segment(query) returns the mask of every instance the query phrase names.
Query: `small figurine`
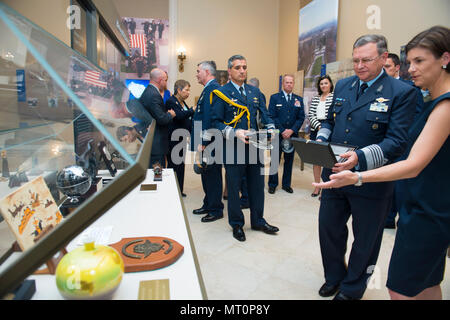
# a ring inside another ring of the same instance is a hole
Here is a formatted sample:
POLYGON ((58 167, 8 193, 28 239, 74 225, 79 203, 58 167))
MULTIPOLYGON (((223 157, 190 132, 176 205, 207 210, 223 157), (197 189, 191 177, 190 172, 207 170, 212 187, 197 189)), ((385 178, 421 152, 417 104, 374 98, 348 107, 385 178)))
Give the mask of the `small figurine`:
POLYGON ((98 170, 97 166, 98 166, 96 155, 94 149, 91 144, 93 143, 94 139, 90 139, 87 143, 87 145, 86 149, 82 155, 81 156, 77 156, 77 164, 81 167, 90 175, 93 180, 96 178, 98 170))
POLYGON ((154 177, 154 181, 162 181, 162 168, 158 161, 157 162, 153 164, 154 177))

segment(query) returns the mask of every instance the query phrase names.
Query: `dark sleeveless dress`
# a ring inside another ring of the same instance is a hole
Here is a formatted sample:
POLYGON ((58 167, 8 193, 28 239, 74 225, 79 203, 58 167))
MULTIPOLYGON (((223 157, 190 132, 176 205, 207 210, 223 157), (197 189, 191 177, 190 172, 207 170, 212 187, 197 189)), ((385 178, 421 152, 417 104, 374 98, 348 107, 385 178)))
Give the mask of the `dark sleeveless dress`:
MULTIPOLYGON (((450 138, 447 137, 446 141, 432 160, 416 178, 408 179, 401 181, 404 186, 402 204, 399 211, 400 217, 394 247, 390 262, 388 274, 387 287, 396 292, 411 297, 415 296, 426 289, 440 284, 444 277, 447 248, 450 244, 450 189, 449 185, 450 177, 450 138)), ((432 111, 439 102, 445 99, 450 99, 450 91, 425 104, 422 112, 416 119, 409 131, 409 137, 408 154, 423 129, 428 118, 432 111)))

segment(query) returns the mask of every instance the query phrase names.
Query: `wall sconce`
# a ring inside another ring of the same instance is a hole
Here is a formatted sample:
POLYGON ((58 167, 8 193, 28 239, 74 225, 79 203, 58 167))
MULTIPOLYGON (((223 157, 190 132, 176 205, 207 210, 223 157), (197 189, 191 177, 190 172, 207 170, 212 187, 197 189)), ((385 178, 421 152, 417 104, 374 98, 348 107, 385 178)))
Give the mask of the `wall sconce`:
POLYGON ((178 50, 179 69, 179 72, 184 72, 184 61, 186 58, 186 50, 185 48, 181 46, 178 50))

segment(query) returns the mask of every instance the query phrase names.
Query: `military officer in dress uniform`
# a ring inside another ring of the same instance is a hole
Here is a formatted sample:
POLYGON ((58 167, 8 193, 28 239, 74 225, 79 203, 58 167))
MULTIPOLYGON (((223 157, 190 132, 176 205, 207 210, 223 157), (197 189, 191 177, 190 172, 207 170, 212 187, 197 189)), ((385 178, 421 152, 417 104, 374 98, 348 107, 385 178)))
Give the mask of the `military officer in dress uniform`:
MULTIPOLYGON (((293 93, 294 83, 294 76, 289 74, 283 75, 282 86, 282 91, 272 95, 269 104, 269 113, 275 124, 276 128, 280 130, 279 138, 280 140, 279 156, 277 160, 272 157, 272 161, 280 161, 282 152, 284 155, 284 161, 282 181, 282 189, 289 193, 293 193, 291 186, 291 182, 293 162, 295 153, 292 144, 288 141, 292 137, 297 137, 305 117, 304 109, 303 98, 293 93), (289 147, 284 147, 286 145, 289 147)), ((268 183, 268 189, 269 193, 273 194, 278 184, 278 171, 274 174, 269 176, 268 183)))
POLYGON ((263 123, 270 129, 275 128, 272 120, 269 116, 265 105, 261 98, 260 89, 244 83, 247 76, 247 61, 242 55, 234 55, 228 59, 228 71, 231 80, 221 88, 212 92, 212 118, 214 127, 220 130, 224 138, 224 148, 223 157, 225 165, 228 191, 228 213, 229 223, 233 229, 233 237, 240 241, 246 240, 243 228, 245 221, 240 205, 239 192, 243 173, 247 176, 251 222, 251 228, 271 234, 280 231, 277 227, 269 225, 263 217, 264 205, 264 163, 260 151, 248 142, 252 130, 258 130, 256 118, 257 109, 261 114, 263 123), (253 159, 252 155, 257 155, 253 159))
MULTIPOLYGON (((353 66, 356 75, 339 81, 336 85, 334 96, 327 121, 323 123, 317 135, 317 140, 356 146, 356 151, 351 151, 341 155, 346 161, 335 165, 333 169, 323 169, 322 180, 327 182, 331 173, 346 170, 363 171, 379 167, 392 162, 405 151, 407 140, 407 131, 412 122, 415 112, 416 92, 414 88, 388 76, 383 68, 388 55, 386 38, 381 35, 366 35, 357 39, 353 47, 353 66)), ((319 294, 325 297, 335 295, 336 300, 360 299, 364 294, 370 275, 374 272, 381 244, 385 219, 389 211, 394 186, 394 182, 370 183, 362 185, 361 179, 353 186, 349 186, 339 189, 328 189, 323 191, 319 214, 319 236, 326 283, 319 289, 319 294), (351 215, 354 239, 347 266, 345 261, 348 233, 347 222, 351 215)))
MULTIPOLYGON (((192 151, 202 152, 211 141, 205 138, 205 132, 211 128, 211 114, 210 93, 214 90, 220 87, 219 83, 215 80, 216 68, 216 63, 213 61, 204 61, 198 64, 196 77, 198 81, 204 88, 201 94, 193 117, 192 142, 192 151)), ((222 164, 218 163, 208 164, 206 169, 201 174, 202 186, 205 194, 202 207, 198 209, 193 210, 193 214, 207 214, 200 220, 203 222, 211 222, 223 217, 222 188, 223 188, 222 175, 222 164)))

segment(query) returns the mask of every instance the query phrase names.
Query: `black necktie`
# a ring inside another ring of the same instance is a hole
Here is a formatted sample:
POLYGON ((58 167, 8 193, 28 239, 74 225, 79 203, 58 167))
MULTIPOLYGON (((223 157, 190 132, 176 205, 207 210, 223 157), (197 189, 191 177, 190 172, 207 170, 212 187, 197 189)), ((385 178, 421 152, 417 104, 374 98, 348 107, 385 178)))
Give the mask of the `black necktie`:
POLYGON ((288 94, 288 103, 292 102, 291 101, 291 94, 288 94))
POLYGON ((357 100, 358 100, 368 87, 367 83, 363 82, 365 83, 361 84, 361 85, 358 92, 357 100))
POLYGON ((248 101, 246 99, 246 95, 244 93, 244 88, 243 87, 239 87, 239 90, 242 97, 245 102, 248 101))

